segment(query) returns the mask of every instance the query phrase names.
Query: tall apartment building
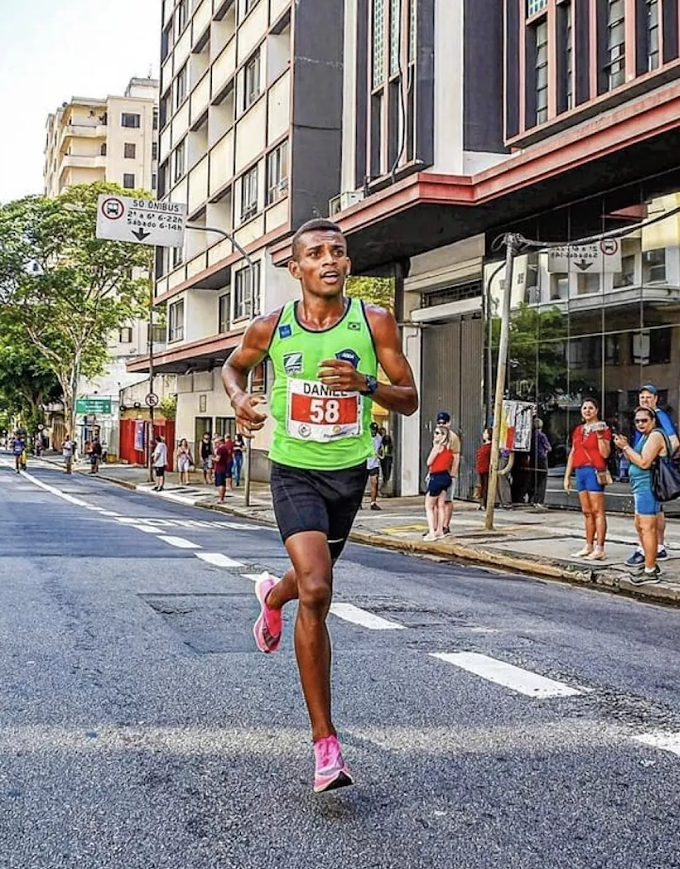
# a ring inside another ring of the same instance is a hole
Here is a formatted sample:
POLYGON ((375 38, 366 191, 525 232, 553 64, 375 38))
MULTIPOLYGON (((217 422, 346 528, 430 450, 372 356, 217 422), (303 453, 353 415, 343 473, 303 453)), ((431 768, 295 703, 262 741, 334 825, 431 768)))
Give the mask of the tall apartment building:
MULTIPOLYGON (((197 443, 205 431, 222 432, 233 429, 233 415, 220 382, 220 367, 237 344, 252 314, 279 305, 299 291, 285 270, 273 266, 269 249, 307 219, 327 212, 329 199, 336 193, 340 182, 342 103, 342 6, 339 0, 320 0, 302 4, 285 0, 163 0, 160 111, 159 198, 188 204, 191 229, 183 250, 161 250, 157 259, 157 304, 167 306, 168 347, 154 362, 157 372, 178 374, 177 437, 197 443), (232 233, 256 263, 252 271, 230 242, 209 231, 210 226, 232 233)), ((263 473, 269 430, 255 440, 255 461, 263 473)), ((147 358, 129 365, 130 371, 148 371, 147 358)), ((268 388, 265 368, 255 376, 259 389, 268 388)))
POLYGON ((47 196, 56 196, 66 188, 79 184, 106 181, 117 183, 126 188, 156 190, 157 172, 158 80, 134 78, 129 83, 123 96, 111 96, 101 99, 74 97, 48 116, 44 168, 45 192, 47 196))
MULTIPOLYGON (((502 255, 492 244, 503 231, 513 230, 533 239, 573 240, 671 212, 679 204, 680 84, 678 3, 672 0, 460 0, 344 0, 342 180, 330 207, 349 238, 355 271, 392 274, 397 282, 404 347, 420 382, 421 410, 411 418, 397 421, 398 474, 403 494, 420 490, 437 409, 448 408, 463 436, 464 454, 461 495, 469 495, 475 482, 473 461, 493 388, 493 348, 488 347, 488 318, 494 314, 502 272, 491 282, 502 255)), ((550 463, 563 466, 570 430, 578 421, 577 409, 583 394, 597 394, 610 421, 625 424, 640 384, 653 379, 676 413, 680 405, 677 365, 680 361, 680 239, 677 217, 673 216, 628 235, 601 273, 559 272, 543 251, 519 259, 513 286, 515 347, 511 343, 509 396, 536 402, 554 446, 550 463)), ((273 263, 282 265, 291 253, 287 239, 272 250, 273 263)))
MULTIPOLYGON (((123 96, 109 96, 103 99, 72 97, 47 118, 44 173, 45 192, 47 196, 56 196, 68 187, 100 181, 117 183, 125 188, 156 191, 158 171, 157 137, 158 121, 158 80, 132 77, 123 96)), ((109 399, 110 413, 98 414, 97 425, 112 457, 118 452, 118 410, 120 389, 143 379, 138 375, 131 375, 127 370, 127 362, 145 351, 148 344, 148 325, 146 321, 132 320, 111 337, 109 349, 112 359, 106 372, 94 382, 81 384, 80 398, 93 397, 109 399)), ((78 415, 80 435, 84 441, 91 434, 78 415)), ((164 342, 166 333, 155 328, 155 339, 164 342)))

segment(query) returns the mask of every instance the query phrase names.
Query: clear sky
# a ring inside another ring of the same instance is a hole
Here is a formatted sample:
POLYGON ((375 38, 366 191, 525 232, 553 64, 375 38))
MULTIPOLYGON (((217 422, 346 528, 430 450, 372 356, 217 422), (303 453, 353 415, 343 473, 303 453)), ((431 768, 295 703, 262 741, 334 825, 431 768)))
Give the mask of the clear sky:
POLYGON ((158 76, 161 0, 0 0, 0 203, 32 193, 41 193, 46 116, 73 96, 102 98, 110 94, 122 95, 130 77, 158 76))

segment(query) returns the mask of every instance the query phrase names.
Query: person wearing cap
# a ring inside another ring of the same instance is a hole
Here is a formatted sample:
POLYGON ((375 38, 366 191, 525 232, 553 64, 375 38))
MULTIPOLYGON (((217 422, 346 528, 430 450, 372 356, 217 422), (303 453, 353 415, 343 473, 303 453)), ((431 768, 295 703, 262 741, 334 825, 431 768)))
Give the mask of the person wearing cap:
POLYGON ((450 473, 452 479, 450 484, 446 490, 445 497, 445 508, 443 533, 446 535, 450 534, 450 524, 453 512, 453 494, 454 482, 458 476, 460 463, 461 444, 459 436, 451 430, 451 417, 448 412, 443 410, 438 413, 436 420, 437 425, 446 426, 451 432, 450 444, 453 450, 453 461, 450 473))
MULTIPOLYGON (((664 432, 670 442, 672 453, 674 455, 680 446, 680 440, 678 433, 669 413, 663 408, 658 407, 658 389, 653 383, 646 383, 640 389, 638 398, 640 407, 648 408, 654 412, 657 426, 664 432)), ((656 517, 657 525, 657 560, 667 558, 667 551, 665 547, 665 515, 662 506, 656 517)), ((641 540, 635 550, 626 561, 627 566, 639 566, 646 562, 641 540)), ((633 440, 632 449, 637 450, 643 436, 640 431, 636 431, 633 440)))
POLYGON ((374 511, 380 511, 381 507, 377 504, 379 485, 380 463, 380 459, 382 447, 382 440, 377 423, 371 421, 370 426, 370 432, 373 448, 373 455, 366 460, 366 466, 370 483, 370 509, 374 511))

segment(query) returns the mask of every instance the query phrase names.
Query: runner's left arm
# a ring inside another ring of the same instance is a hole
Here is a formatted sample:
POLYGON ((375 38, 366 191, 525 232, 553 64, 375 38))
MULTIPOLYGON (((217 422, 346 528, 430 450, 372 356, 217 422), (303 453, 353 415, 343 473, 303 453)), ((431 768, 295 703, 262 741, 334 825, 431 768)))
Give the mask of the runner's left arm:
MULTIPOLYGON (((376 391, 370 398, 385 409, 409 416, 418 409, 418 396, 411 368, 403 353, 396 320, 392 314, 386 310, 372 305, 366 305, 366 314, 373 337, 378 361, 389 380, 389 384, 380 382, 376 391)), ((319 377, 324 384, 334 389, 346 391, 365 391, 367 386, 366 375, 358 372, 350 362, 332 359, 322 361, 319 377)))

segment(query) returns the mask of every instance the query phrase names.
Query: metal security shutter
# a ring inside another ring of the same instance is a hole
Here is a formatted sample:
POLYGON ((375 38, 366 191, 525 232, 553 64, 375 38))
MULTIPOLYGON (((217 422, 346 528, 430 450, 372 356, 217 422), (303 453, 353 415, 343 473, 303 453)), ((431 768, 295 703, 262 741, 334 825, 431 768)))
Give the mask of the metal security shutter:
POLYGON ((426 460, 432 445, 432 435, 437 413, 441 410, 447 410, 452 415, 452 427, 461 435, 462 453, 458 497, 469 498, 475 485, 474 456, 479 444, 484 423, 482 387, 483 363, 483 321, 478 317, 435 325, 425 325, 423 329, 422 350, 421 421, 421 490, 424 491, 424 482, 427 471, 426 460))

